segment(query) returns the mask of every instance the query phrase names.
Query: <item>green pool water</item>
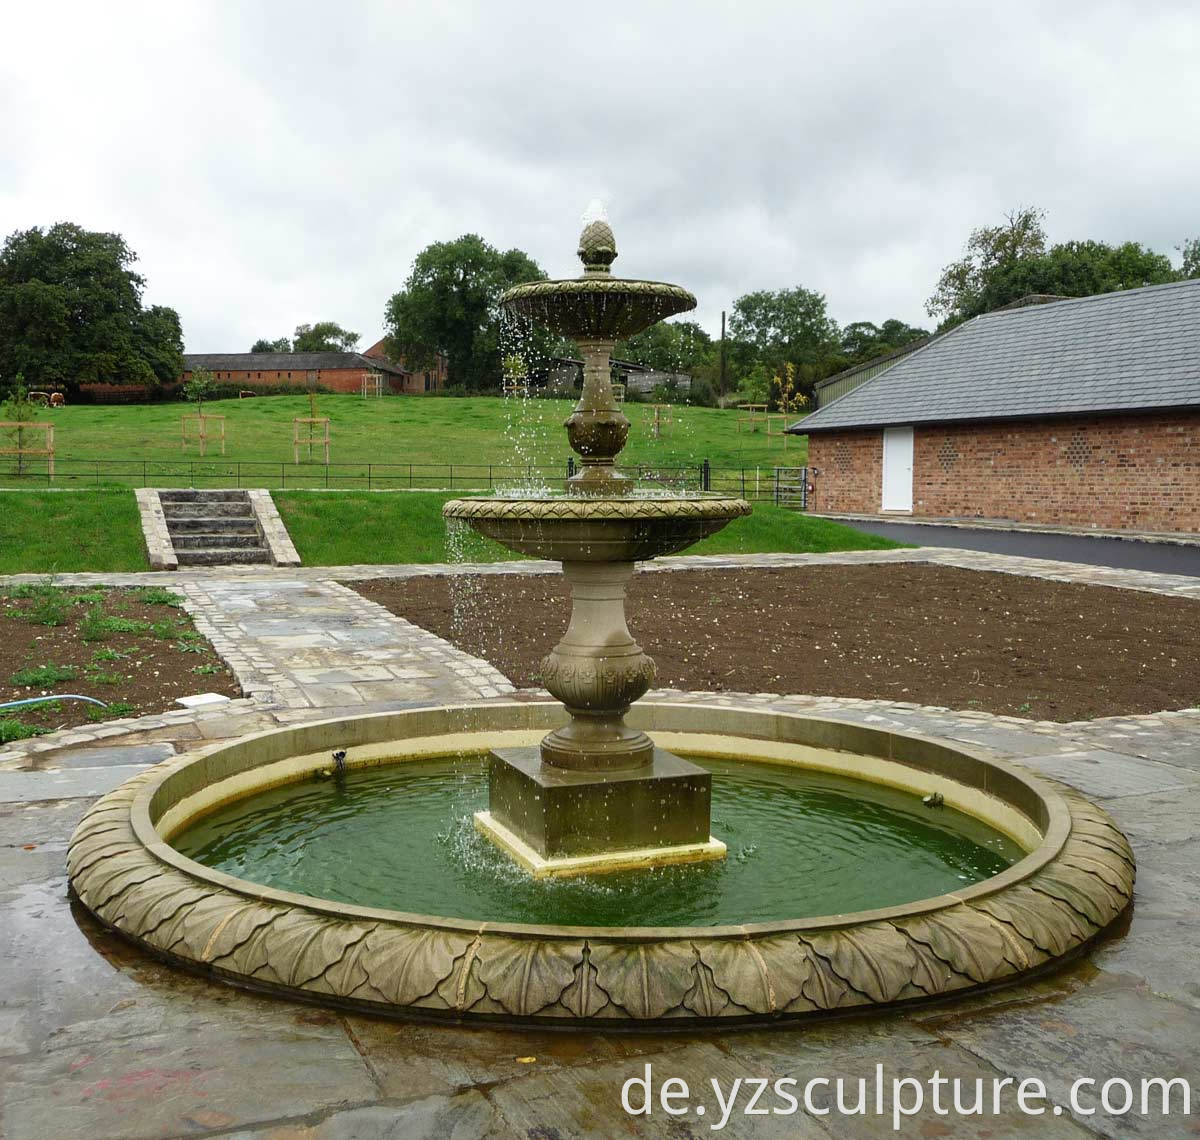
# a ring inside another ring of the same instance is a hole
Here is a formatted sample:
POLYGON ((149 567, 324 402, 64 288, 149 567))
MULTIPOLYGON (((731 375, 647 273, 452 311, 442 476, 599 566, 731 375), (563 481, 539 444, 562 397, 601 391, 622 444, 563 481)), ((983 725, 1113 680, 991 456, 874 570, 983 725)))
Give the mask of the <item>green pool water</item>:
POLYGON ((487 806, 485 757, 470 755, 357 770, 337 779, 314 779, 253 795, 205 817, 174 839, 174 847, 196 861, 259 884, 353 904, 479 920, 583 925, 708 925, 762 922, 891 906, 944 893, 992 876, 1023 856, 1014 842, 976 820, 945 808, 926 809, 917 797, 864 782, 773 765, 688 757, 712 772, 712 832, 728 846, 728 858, 718 862, 570 879, 534 881, 474 831, 473 813, 487 806))

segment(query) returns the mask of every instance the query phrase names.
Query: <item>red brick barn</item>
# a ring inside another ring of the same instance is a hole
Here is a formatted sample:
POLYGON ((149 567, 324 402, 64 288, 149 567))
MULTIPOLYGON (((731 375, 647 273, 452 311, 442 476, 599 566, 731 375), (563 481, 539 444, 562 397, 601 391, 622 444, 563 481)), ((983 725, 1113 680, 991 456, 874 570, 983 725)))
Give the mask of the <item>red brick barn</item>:
POLYGON ((1200 279, 991 313, 964 323, 789 429, 809 436, 810 508, 815 513, 1009 520, 1044 525, 1191 533, 1200 532, 1200 279))
POLYGON ((386 357, 378 344, 365 352, 185 354, 183 380, 188 380, 195 369, 205 368, 217 383, 235 385, 240 389, 265 392, 280 387, 304 388, 310 386, 338 392, 361 394, 410 394, 440 389, 444 384, 444 368, 440 360, 428 370, 412 371, 386 357))

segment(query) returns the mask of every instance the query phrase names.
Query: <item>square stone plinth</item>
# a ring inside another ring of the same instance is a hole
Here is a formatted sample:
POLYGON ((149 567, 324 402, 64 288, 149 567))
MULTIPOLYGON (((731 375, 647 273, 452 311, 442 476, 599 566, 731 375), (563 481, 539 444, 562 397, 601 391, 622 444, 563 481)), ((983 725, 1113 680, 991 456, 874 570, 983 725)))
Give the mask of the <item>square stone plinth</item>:
POLYGON ((489 821, 513 836, 543 859, 570 859, 624 851, 656 850, 710 844, 711 775, 704 769, 669 752, 655 748, 652 765, 637 769, 607 773, 579 772, 543 764, 538 747, 495 750, 489 756, 489 821))

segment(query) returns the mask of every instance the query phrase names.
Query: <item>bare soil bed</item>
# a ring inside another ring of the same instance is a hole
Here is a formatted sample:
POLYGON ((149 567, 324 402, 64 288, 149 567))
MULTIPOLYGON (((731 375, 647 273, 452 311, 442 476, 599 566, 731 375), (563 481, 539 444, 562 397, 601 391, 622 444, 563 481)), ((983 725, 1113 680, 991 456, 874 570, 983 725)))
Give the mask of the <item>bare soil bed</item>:
POLYGON ((63 589, 47 582, 0 589, 0 703, 53 694, 81 694, 107 702, 108 709, 73 701, 0 711, 0 744, 64 727, 169 710, 177 697, 206 691, 240 697, 238 684, 205 638, 197 633, 175 595, 164 589, 63 589))
MULTIPOLYGON (((658 664, 658 686, 684 689, 792 693, 883 699, 1057 721, 1192 707, 1200 703, 1200 602, 1126 590, 1082 586, 1011 575, 914 564, 745 570, 702 570, 637 574, 630 587, 630 629, 658 664)), ((451 579, 436 576, 353 584, 355 589, 394 612, 494 664, 519 686, 537 686, 539 662, 563 632, 568 614, 568 591, 560 576, 506 575, 451 579)))

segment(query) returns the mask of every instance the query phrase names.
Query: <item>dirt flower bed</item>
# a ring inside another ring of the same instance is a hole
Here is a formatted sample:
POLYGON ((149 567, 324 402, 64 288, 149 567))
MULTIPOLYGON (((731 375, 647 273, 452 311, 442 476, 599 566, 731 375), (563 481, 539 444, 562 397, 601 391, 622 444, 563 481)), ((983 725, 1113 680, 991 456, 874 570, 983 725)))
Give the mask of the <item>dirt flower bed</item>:
MULTIPOLYGON (((658 685, 685 689, 792 693, 885 699, 1057 721, 1175 709, 1200 705, 1200 602, 1132 591, 1052 582, 1034 578, 916 564, 638 573, 630 588, 630 628, 658 664, 658 685)), ((494 664, 519 685, 537 685, 539 662, 566 628, 568 589, 558 576, 482 576, 461 580, 433 577, 354 584, 365 596, 494 664)))
POLYGON ((241 695, 234 678, 179 606, 180 597, 162 588, 67 590, 47 581, 0 588, 0 702, 57 694, 79 694, 105 701, 107 708, 71 701, 0 711, 0 745, 59 728, 168 710, 177 697, 200 692, 215 692, 234 697, 241 695))

